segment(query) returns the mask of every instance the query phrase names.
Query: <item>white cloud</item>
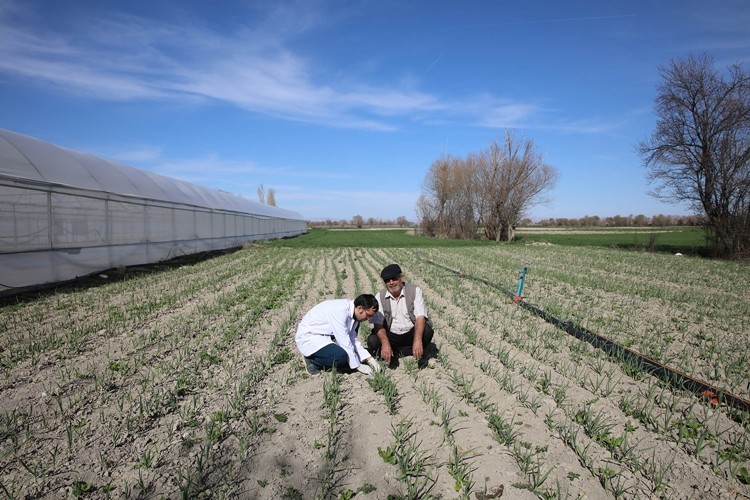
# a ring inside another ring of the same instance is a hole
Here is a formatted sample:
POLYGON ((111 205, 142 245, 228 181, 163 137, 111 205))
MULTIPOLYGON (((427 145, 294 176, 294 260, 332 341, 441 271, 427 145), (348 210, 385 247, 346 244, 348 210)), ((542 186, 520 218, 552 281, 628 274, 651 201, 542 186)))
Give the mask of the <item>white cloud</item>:
POLYGON ((534 110, 527 104, 510 103, 486 108, 477 103, 471 106, 443 101, 435 96, 396 84, 389 86, 369 83, 320 80, 316 62, 288 49, 289 39, 316 28, 320 23, 333 21, 305 3, 282 7, 263 6, 270 10, 253 26, 225 33, 189 23, 174 24, 114 13, 105 18, 77 18, 77 24, 68 24, 64 30, 53 31, 28 12, 10 15, 10 9, 0 9, 0 43, 4 47, 0 71, 36 82, 42 81, 76 94, 108 100, 184 100, 207 99, 222 101, 249 111, 287 119, 344 127, 379 130, 396 130, 395 118, 429 119, 475 115, 474 121, 486 126, 514 126, 534 110), (15 18, 25 16, 22 23, 15 18))

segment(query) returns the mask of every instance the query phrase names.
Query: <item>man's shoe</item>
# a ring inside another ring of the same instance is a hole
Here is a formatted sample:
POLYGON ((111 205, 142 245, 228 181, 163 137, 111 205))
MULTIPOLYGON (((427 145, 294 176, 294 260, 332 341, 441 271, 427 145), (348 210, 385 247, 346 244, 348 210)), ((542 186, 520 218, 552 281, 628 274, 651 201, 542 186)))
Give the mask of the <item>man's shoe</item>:
POLYGON ((434 342, 430 342, 425 348, 425 353, 428 357, 435 358, 438 356, 439 352, 437 346, 434 342))
POLYGON ((311 375, 316 375, 320 373, 320 369, 313 362, 307 358, 303 358, 305 362, 305 366, 307 370, 307 372, 311 375))

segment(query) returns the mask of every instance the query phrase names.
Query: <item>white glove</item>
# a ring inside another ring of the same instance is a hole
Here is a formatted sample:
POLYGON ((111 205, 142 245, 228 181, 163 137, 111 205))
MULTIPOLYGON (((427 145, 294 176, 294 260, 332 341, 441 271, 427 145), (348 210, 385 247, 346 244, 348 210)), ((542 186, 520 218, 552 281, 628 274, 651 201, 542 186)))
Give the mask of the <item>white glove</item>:
POLYGON ((370 366, 364 364, 360 364, 357 368, 358 371, 366 375, 372 375, 373 371, 370 367, 370 366))
POLYGON ((381 371, 382 369, 381 365, 378 362, 374 357, 371 357, 367 358, 366 363, 371 367, 373 372, 377 373, 381 371))

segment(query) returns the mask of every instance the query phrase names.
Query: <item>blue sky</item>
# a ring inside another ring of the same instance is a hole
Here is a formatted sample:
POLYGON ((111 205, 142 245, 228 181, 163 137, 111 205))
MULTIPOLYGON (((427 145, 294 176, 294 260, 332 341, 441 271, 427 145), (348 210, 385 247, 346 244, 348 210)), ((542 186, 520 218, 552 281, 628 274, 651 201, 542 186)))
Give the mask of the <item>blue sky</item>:
POLYGON ((750 1, 711 1, 592 0, 578 1, 334 1, 74 0, 0 0, 0 127, 140 168, 255 199, 259 184, 275 189, 277 204, 313 220, 363 217, 416 219, 415 208, 428 167, 444 153, 460 157, 483 150, 509 130, 534 141, 546 162, 558 168, 561 176, 548 204, 530 209, 531 218, 690 213, 686 207, 661 203, 649 196, 645 170, 634 149, 655 127, 653 108, 660 67, 679 57, 709 53, 722 71, 732 62, 750 66, 750 1))

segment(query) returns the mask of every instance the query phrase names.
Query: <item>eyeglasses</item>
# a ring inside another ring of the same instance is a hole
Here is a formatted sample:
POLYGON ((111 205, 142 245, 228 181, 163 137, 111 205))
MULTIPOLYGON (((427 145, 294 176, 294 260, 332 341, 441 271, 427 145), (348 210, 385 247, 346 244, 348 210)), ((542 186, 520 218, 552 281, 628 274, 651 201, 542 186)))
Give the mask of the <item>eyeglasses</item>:
POLYGON ((385 278, 383 281, 386 283, 388 283, 392 281, 398 281, 400 278, 400 276, 395 276, 393 277, 385 278))

